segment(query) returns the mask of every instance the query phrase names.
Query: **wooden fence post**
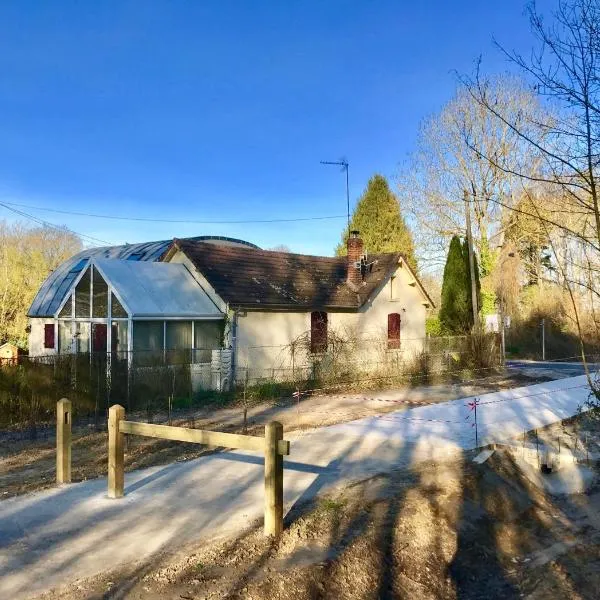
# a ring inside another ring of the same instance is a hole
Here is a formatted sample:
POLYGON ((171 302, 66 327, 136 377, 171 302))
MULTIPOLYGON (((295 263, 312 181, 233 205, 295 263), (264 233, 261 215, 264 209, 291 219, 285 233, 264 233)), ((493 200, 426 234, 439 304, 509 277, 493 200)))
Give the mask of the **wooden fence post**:
POLYGON ((124 434, 120 432, 120 422, 125 419, 125 409, 119 405, 114 405, 109 408, 108 433, 109 437, 108 442, 108 498, 121 498, 124 494, 124 434))
POLYGON ((264 533, 266 535, 279 536, 283 529, 283 457, 279 452, 279 441, 283 439, 283 427, 281 423, 274 421, 267 424, 265 428, 265 500, 264 533))
POLYGON ((63 398, 57 402, 56 442, 56 482, 59 484, 71 482, 71 433, 72 411, 72 404, 70 400, 63 398))

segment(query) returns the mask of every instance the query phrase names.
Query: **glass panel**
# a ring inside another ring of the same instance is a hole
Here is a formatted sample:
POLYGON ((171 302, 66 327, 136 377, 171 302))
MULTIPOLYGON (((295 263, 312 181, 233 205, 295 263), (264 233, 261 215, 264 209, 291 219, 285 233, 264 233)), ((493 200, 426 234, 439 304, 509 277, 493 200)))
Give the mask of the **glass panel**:
POLYGON ((222 347, 222 339, 223 323, 220 321, 195 321, 194 326, 194 353, 193 362, 200 363, 211 362, 212 349, 217 349, 222 347))
POLYGON ((75 294, 75 317, 90 317, 90 284, 91 282, 90 269, 87 269, 76 287, 75 294))
POLYGON ((108 315, 108 286, 98 271, 94 267, 93 272, 93 287, 92 316, 97 317, 106 318, 108 315))
POLYGON ((127 359, 128 341, 128 321, 116 321, 112 323, 112 336, 111 340, 112 348, 112 352, 116 354, 119 359, 127 359))
POLYGON ((71 318, 72 316, 72 295, 70 294, 65 304, 61 310, 58 316, 60 318, 71 318))
POLYGON ((140 364, 151 364, 163 361, 163 321, 134 321, 133 326, 133 343, 134 359, 140 364))
POLYGON ((75 351, 78 353, 89 353, 90 351, 89 343, 90 337, 90 322, 76 322, 76 338, 75 351))
POLYGON ((114 293, 111 293, 111 298, 112 316, 116 318, 124 318, 128 317, 128 315, 124 308, 114 293))
POLYGON ((68 354, 72 352, 72 322, 59 322, 58 326, 59 340, 59 353, 64 354, 68 354))
POLYGON ((192 336, 192 326, 191 321, 166 321, 166 339, 167 357, 170 363, 187 363, 191 362, 192 336))

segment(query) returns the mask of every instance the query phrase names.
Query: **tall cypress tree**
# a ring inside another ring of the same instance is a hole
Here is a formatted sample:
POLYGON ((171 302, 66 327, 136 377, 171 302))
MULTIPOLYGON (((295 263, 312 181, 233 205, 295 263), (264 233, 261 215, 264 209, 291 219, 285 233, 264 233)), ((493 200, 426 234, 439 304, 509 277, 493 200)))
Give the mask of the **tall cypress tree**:
MULTIPOLYGON (((417 265, 414 253, 414 244, 411 233, 402 217, 398 200, 391 190, 387 180, 381 174, 376 174, 369 181, 366 188, 358 202, 351 219, 350 230, 358 230, 365 244, 365 248, 369 253, 402 252, 405 256, 410 266, 415 269, 417 265)), ((336 248, 336 255, 341 256, 346 254, 346 246, 348 231, 345 229, 342 235, 342 240, 336 248)))
MULTIPOLYGON (((454 334, 463 334, 470 331, 474 323, 473 316, 470 273, 467 242, 461 243, 459 236, 454 236, 451 241, 444 271, 439 318, 443 331, 454 334)), ((480 304, 480 288, 477 259, 475 255, 475 270, 478 307, 480 304)))

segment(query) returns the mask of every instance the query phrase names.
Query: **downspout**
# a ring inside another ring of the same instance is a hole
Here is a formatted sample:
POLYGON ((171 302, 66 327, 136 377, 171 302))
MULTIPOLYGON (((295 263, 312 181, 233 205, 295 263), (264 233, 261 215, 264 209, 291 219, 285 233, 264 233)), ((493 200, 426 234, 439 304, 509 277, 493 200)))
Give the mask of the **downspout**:
POLYGON ((227 308, 227 312, 232 314, 231 315, 230 337, 231 337, 230 343, 232 351, 232 375, 230 385, 231 389, 233 389, 237 380, 237 349, 238 318, 237 309, 230 310, 229 305, 227 308))

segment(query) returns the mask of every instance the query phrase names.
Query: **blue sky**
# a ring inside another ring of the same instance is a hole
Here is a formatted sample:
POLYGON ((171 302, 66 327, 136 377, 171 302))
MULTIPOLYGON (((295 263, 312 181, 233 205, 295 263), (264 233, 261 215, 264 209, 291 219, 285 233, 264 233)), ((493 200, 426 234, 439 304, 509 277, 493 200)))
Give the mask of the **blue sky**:
MULTIPOLYGON (((215 221, 326 216, 345 214, 345 179, 336 167, 320 166, 319 161, 347 157, 350 163, 350 194, 353 203, 375 171, 394 178, 414 144, 420 120, 435 111, 451 97, 456 83, 452 71, 471 72, 476 57, 483 53, 485 70, 496 73, 508 67, 492 46, 492 36, 511 47, 527 51, 532 42, 522 0, 452 2, 346 1, 98 2, 14 2, 0 4, 0 200, 41 207, 126 216, 215 221)), ((330 254, 339 238, 345 219, 277 224, 175 224, 108 221, 20 208, 46 220, 113 243, 213 234, 241 237, 265 247, 286 243, 293 251, 330 254)), ((15 216, 0 206, 0 218, 12 220, 15 216)))

